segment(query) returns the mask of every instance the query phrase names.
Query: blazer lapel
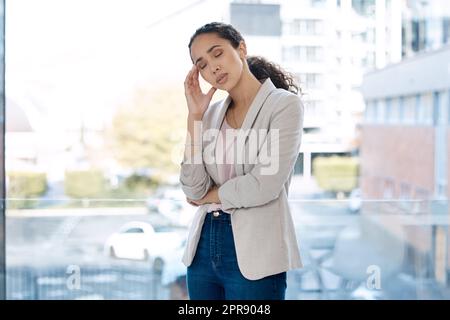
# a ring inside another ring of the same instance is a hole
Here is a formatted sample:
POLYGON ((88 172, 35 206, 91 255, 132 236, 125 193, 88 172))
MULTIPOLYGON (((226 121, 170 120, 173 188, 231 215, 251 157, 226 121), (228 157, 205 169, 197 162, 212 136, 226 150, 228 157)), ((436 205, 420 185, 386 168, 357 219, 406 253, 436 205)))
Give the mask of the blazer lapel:
MULTIPOLYGON (((224 119, 226 111, 228 107, 231 102, 231 97, 228 95, 226 99, 225 99, 219 104, 218 111, 216 112, 214 117, 212 117, 210 130, 211 129, 215 129, 220 130, 221 125, 224 119)), ((215 159, 217 142, 219 137, 217 136, 212 142, 214 145, 213 149, 214 155, 214 164, 211 165, 212 171, 214 175, 213 177, 212 177, 214 181, 218 181, 219 179, 218 168, 217 163, 217 159, 215 159)))
MULTIPOLYGON (((248 136, 256 118, 261 108, 271 92, 277 88, 268 77, 262 84, 250 106, 238 134, 238 141, 246 141, 247 136, 248 136)), ((231 97, 229 94, 226 99, 221 104, 216 116, 213 121, 211 127, 220 130, 223 121, 227 110, 231 102, 231 97)), ((235 162, 234 165, 236 175, 239 176, 244 174, 244 164, 235 162)), ((244 159, 245 143, 240 143, 237 147, 241 147, 236 150, 237 153, 235 158, 239 159, 237 155, 241 155, 241 159, 244 159)), ((217 161, 214 167, 216 178, 218 178, 218 172, 217 161)), ((218 139, 215 139, 214 144, 214 151, 216 148, 218 139)))
MULTIPOLYGON (((238 140, 240 142, 236 151, 239 156, 237 158, 242 160, 245 159, 245 150, 246 140, 254 124, 254 122, 261 108, 264 104, 271 92, 276 88, 269 77, 263 83, 253 101, 250 106, 245 118, 238 136, 238 140)), ((239 176, 244 174, 244 163, 238 163, 237 161, 234 163, 236 175, 239 176)))

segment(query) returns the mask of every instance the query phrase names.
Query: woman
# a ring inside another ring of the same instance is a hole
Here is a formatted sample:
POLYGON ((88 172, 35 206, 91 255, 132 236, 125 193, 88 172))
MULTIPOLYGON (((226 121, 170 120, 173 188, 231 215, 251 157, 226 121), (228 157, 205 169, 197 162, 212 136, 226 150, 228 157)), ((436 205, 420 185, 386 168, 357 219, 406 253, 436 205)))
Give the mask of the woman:
POLYGON ((286 288, 286 271, 302 266, 293 224, 288 203, 288 190, 301 142, 304 110, 291 77, 276 66, 259 57, 248 57, 245 41, 237 30, 230 25, 219 23, 209 23, 198 29, 190 39, 189 50, 193 65, 185 80, 185 94, 189 111, 187 123, 188 130, 184 158, 181 164, 180 181, 188 202, 199 207, 191 226, 183 261, 187 267, 187 282, 190 299, 284 299, 286 288), (228 91, 228 98, 210 105, 210 101, 217 89, 228 91), (199 73, 212 87, 206 94, 202 93, 198 81, 199 73))

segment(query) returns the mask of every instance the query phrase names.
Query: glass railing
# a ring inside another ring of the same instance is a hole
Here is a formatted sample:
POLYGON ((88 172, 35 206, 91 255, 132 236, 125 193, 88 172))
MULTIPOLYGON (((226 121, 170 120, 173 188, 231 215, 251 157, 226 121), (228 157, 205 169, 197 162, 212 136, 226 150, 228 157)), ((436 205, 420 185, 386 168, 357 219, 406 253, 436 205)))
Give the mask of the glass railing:
MULTIPOLYGON (((7 200, 6 223, 7 299, 187 299, 186 282, 186 269, 181 261, 189 224, 196 210, 184 200, 160 197, 146 200, 108 200, 102 199, 77 201, 61 200, 43 201, 11 199, 7 200)), ((334 200, 318 199, 308 200, 290 198, 290 205, 304 268, 288 271, 287 299, 450 299, 449 275, 449 243, 448 226, 450 221, 448 201, 414 200, 391 200, 387 201, 354 199, 334 200)))
POLYGON ((94 199, 77 201, 59 200, 51 200, 51 207, 44 202, 28 201, 13 199, 7 200, 6 224, 7 299, 184 299, 186 294, 185 277, 185 268, 181 261, 181 256, 187 231, 188 219, 195 212, 180 201, 156 198, 145 200, 124 199, 120 200, 94 199))
POLYGON ((299 241, 304 268, 289 272, 288 299, 450 299, 450 288, 448 284, 449 266, 448 226, 450 221, 448 201, 394 200, 352 200, 291 200, 291 207, 299 241))

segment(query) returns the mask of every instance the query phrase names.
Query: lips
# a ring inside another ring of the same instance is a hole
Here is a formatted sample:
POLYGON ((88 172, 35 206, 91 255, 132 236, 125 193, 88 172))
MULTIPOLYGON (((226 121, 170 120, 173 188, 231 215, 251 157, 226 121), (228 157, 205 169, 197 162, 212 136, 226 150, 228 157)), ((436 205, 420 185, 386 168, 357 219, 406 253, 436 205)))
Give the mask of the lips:
POLYGON ((219 75, 216 79, 216 81, 219 85, 220 84, 224 81, 227 76, 227 74, 223 74, 219 75))

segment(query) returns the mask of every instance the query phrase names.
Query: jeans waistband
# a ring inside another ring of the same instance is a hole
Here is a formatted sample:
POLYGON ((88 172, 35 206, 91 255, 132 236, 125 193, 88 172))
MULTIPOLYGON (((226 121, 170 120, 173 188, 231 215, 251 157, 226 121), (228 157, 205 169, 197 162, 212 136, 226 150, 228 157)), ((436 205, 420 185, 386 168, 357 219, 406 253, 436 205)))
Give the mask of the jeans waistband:
POLYGON ((215 210, 207 213, 206 218, 210 219, 219 220, 230 220, 231 218, 230 214, 227 213, 221 210, 215 210))

